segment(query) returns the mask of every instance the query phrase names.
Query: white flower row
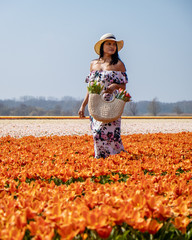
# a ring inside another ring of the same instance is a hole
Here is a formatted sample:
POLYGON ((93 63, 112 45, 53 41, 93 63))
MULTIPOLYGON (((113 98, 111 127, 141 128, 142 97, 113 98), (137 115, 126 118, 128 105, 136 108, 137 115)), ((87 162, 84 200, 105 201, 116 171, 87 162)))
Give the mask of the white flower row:
MULTIPOLYGON (((81 120, 75 119, 73 120, 0 120, 0 137, 9 135, 13 137, 20 138, 18 137, 28 136, 32 135, 37 137, 59 135, 57 136, 68 135, 82 135, 86 134, 90 135, 92 134, 90 128, 89 120, 87 119, 81 120)), ((188 132, 192 132, 192 119, 123 119, 121 127, 121 134, 123 135, 136 134, 140 133, 144 134, 149 133, 159 133, 157 132, 167 133, 188 132)))

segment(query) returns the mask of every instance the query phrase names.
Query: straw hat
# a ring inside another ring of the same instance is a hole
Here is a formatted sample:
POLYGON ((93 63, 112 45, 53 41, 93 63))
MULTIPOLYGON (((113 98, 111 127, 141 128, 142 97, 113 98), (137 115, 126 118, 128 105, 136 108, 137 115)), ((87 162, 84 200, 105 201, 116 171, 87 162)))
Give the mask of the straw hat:
POLYGON ((97 54, 100 55, 100 50, 101 44, 107 40, 114 41, 116 42, 118 47, 118 51, 119 51, 123 48, 124 42, 123 40, 117 41, 114 35, 110 33, 106 33, 108 34, 104 34, 96 44, 95 43, 94 49, 97 54))

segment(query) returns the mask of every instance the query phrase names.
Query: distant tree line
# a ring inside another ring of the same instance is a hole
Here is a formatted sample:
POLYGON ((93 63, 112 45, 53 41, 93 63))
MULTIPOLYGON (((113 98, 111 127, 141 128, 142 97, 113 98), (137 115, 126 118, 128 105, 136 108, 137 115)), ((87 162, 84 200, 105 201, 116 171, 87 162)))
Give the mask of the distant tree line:
POLYGON ((157 98, 152 99, 154 100, 149 101, 129 102, 126 107, 125 110, 126 115, 134 115, 132 116, 141 115, 150 115, 154 116, 163 115, 192 115, 192 101, 184 101, 173 103, 167 103, 159 102, 157 98))
MULTIPOLYGON (((47 99, 43 97, 39 97, 37 98, 29 96, 23 96, 18 100, 12 99, 4 100, 0 100, 0 116, 77 116, 82 100, 78 100, 72 97, 64 97, 60 100, 53 98, 49 98, 47 99)), ((155 116, 160 115, 192 115, 192 101, 184 101, 173 103, 165 103, 159 102, 157 98, 152 99, 154 100, 148 101, 130 102, 126 104, 123 115, 126 116, 134 116, 151 115, 155 116)), ((88 115, 87 107, 85 114, 88 115)))

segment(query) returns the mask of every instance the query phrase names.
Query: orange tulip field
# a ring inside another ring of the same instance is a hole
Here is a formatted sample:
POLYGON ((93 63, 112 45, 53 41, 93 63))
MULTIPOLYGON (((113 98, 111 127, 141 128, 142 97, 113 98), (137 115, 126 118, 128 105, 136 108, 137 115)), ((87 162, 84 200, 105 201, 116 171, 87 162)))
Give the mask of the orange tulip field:
POLYGON ((182 132, 180 133, 159 133, 123 135, 122 139, 126 152, 111 156, 105 159, 94 159, 93 136, 85 135, 47 136, 41 137, 29 136, 18 138, 7 136, 0 138, 0 240, 14 240, 29 239, 42 240, 61 239, 65 240, 76 239, 162 239, 192 239, 192 132, 182 132))

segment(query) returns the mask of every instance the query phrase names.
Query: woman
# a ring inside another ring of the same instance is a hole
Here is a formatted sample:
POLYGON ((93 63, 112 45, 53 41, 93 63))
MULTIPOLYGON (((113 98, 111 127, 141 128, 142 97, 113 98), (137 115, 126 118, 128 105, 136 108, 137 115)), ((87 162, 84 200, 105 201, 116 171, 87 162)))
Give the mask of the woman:
MULTIPOLYGON (((87 76, 86 81, 88 83, 96 80, 101 83, 104 87, 105 99, 110 100, 112 92, 117 93, 119 88, 125 89, 128 80, 125 67, 123 63, 119 58, 118 52, 122 49, 124 44, 123 40, 117 41, 114 35, 109 32, 101 37, 99 41, 94 45, 95 52, 99 55, 98 59, 92 61, 90 67, 90 74, 87 76)), ((108 123, 104 123, 96 120, 90 115, 91 123, 91 127, 93 135, 94 141, 94 149, 96 158, 105 158, 112 155, 119 153, 124 150, 122 142, 120 133, 121 129, 121 118, 115 121, 108 123)), ((88 103, 89 93, 87 92, 86 96, 79 110, 79 114, 80 118, 85 117, 84 114, 85 108, 88 103)))

